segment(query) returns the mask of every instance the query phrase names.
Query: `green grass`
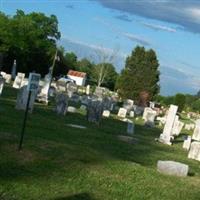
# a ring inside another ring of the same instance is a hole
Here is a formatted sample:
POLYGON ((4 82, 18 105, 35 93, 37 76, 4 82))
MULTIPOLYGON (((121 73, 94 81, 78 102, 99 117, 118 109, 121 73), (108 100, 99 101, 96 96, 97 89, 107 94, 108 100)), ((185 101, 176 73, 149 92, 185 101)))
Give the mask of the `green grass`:
POLYGON ((135 144, 129 144, 118 140, 116 135, 121 135, 126 133, 126 124, 113 118, 111 119, 104 119, 99 127, 93 124, 87 122, 85 116, 81 113, 73 114, 68 112, 65 117, 57 116, 53 111, 53 103, 48 107, 40 104, 36 104, 33 113, 28 118, 23 147, 23 151, 19 152, 17 150, 24 112, 15 110, 16 90, 6 86, 0 99, 0 199, 5 200, 71 200, 79 199, 88 200, 146 200, 169 200, 174 199, 179 200, 195 200, 200 199, 200 166, 199 162, 187 159, 187 152, 182 149, 182 135, 175 142, 173 146, 168 146, 155 142, 154 138, 159 136, 162 130, 158 128, 149 129, 144 127, 141 120, 136 121, 135 136, 138 142, 135 144), (187 163, 190 167, 190 176, 182 178, 164 175, 157 172, 156 165, 158 160, 172 160, 187 163), (87 129, 79 129, 68 127, 67 123, 79 124, 87 127, 87 129))

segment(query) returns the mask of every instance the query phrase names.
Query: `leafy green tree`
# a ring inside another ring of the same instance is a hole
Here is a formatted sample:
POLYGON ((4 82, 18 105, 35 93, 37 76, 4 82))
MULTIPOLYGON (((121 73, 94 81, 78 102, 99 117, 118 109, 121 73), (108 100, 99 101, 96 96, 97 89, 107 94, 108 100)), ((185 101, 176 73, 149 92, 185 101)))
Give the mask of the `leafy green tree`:
POLYGON ((186 98, 184 94, 177 93, 179 94, 176 94, 174 100, 174 104, 178 106, 178 111, 180 112, 184 109, 186 100, 186 98))
POLYGON ((127 57, 125 67, 122 71, 120 76, 118 80, 117 86, 119 93, 122 98, 127 98, 138 99, 140 93, 143 92, 149 93, 149 95, 151 99, 156 96, 159 92, 160 87, 159 84, 159 74, 160 76, 159 69, 158 70, 159 65, 155 51, 151 49, 150 50, 146 50, 144 49, 146 48, 137 46, 134 50, 133 50, 131 55, 127 57))
POLYGON ((67 52, 65 55, 66 64, 68 65, 70 69, 75 69, 77 64, 77 57, 75 53, 71 52, 67 52))
POLYGON ((14 59, 18 60, 17 61, 17 71, 28 73, 33 70, 42 74, 43 75, 48 72, 48 69, 52 63, 53 57, 55 53, 56 45, 56 40, 60 38, 60 33, 58 30, 58 22, 56 16, 52 15, 48 17, 41 13, 33 12, 29 14, 25 14, 22 10, 17 10, 16 14, 12 17, 5 16, 1 14, 0 20, 0 24, 4 24, 0 28, 4 30, 3 34, 7 32, 9 33, 7 37, 2 41, 3 45, 2 46, 5 57, 4 70, 9 72, 12 65, 14 59), (6 26, 4 21, 8 21, 6 26))

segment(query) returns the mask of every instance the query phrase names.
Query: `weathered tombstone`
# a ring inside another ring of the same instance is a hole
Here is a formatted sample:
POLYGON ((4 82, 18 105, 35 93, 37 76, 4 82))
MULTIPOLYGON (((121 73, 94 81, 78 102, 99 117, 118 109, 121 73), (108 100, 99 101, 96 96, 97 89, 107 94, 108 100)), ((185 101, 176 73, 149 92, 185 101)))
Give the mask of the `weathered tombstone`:
POLYGON ((200 142, 197 142, 195 141, 191 143, 189 154, 188 153, 188 158, 194 159, 195 160, 200 161, 200 142))
POLYGON ((12 80, 11 74, 5 74, 4 78, 6 83, 10 84, 11 82, 11 78, 12 80))
POLYGON ((103 107, 104 105, 103 109, 106 110, 111 110, 112 106, 112 101, 110 97, 104 97, 103 100, 103 107))
POLYGON ((16 109, 22 110, 26 110, 27 103, 30 93, 30 97, 29 106, 28 108, 30 113, 31 112, 32 113, 34 105, 35 100, 37 95, 39 85, 40 75, 41 74, 31 73, 30 72, 29 77, 28 85, 21 87, 21 89, 19 91, 17 96, 16 109))
POLYGON ((130 111, 129 115, 132 119, 134 116, 134 111, 130 111))
POLYGON ((171 135, 174 136, 178 136, 180 133, 184 125, 184 123, 180 121, 179 120, 179 116, 176 115, 174 123, 172 130, 172 131, 171 135))
POLYGON ((56 84, 57 92, 59 93, 62 92, 60 93, 65 92, 66 92, 66 90, 67 84, 63 81, 57 81, 56 84))
POLYGON ((154 120, 155 122, 155 118, 157 114, 155 110, 154 112, 153 109, 151 112, 147 112, 147 115, 145 117, 145 125, 149 127, 154 127, 155 123, 154 120))
MULTIPOLYGON (((26 110, 26 108, 28 97, 28 93, 29 93, 27 89, 27 86, 23 86, 23 88, 22 86, 18 92, 16 104, 15 108, 18 110, 26 110)), ((36 92, 32 92, 31 95, 29 105, 29 112, 32 113, 34 104, 37 94, 36 92)))
POLYGON ((104 88, 98 87, 96 87, 94 94, 99 97, 102 98, 104 94, 104 88))
POLYGON ((48 94, 50 86, 51 80, 51 76, 50 74, 46 74, 44 80, 42 88, 40 92, 37 97, 38 101, 41 102, 45 102, 43 103, 48 104, 48 94))
POLYGON ((153 111, 151 108, 147 107, 145 107, 144 110, 142 118, 145 122, 147 119, 146 118, 148 113, 154 112, 153 111))
POLYGON ((185 128, 184 126, 185 130, 189 130, 189 131, 194 129, 195 128, 195 124, 189 123, 191 124, 185 124, 185 128))
POLYGON ((143 113, 144 109, 144 107, 139 106, 135 105, 134 106, 133 105, 134 109, 136 115, 141 115, 143 113))
POLYGON ((102 116, 105 117, 109 117, 110 115, 110 111, 108 110, 104 110, 102 116))
POLYGON ((183 147, 184 149, 189 150, 190 149, 191 141, 192 140, 191 136, 188 136, 187 139, 184 140, 183 147))
POLYGON ((102 117, 103 108, 103 104, 102 101, 100 101, 96 99, 91 99, 88 104, 87 109, 87 120, 90 122, 94 122, 98 124, 99 124, 102 117))
POLYGON ((124 108, 120 108, 117 115, 118 117, 125 118, 126 116, 127 110, 124 108))
POLYGON ((130 120, 128 120, 127 123, 127 134, 132 134, 130 135, 134 134, 134 123, 130 120))
POLYGON ((155 102, 150 101, 149 104, 150 109, 151 108, 155 108, 155 102))
POLYGON ((180 176, 184 177, 187 176, 189 170, 189 166, 185 164, 179 162, 169 161, 163 161, 159 160, 157 163, 157 170, 161 173, 169 175, 180 176))
POLYGON ((69 106, 67 109, 67 111, 72 113, 76 113, 76 108, 72 106, 69 106))
POLYGON ((56 113, 60 115, 65 115, 67 111, 68 102, 68 98, 66 94, 62 93, 58 93, 56 96, 56 113))
POLYGON ((12 79, 14 80, 16 76, 16 72, 17 71, 16 67, 17 69, 16 60, 14 60, 11 72, 12 79))
POLYGON ((200 141, 200 126, 198 125, 196 125, 196 126, 193 133, 192 138, 193 140, 200 141))
POLYGON ((130 111, 133 107, 134 101, 130 99, 126 99, 123 104, 123 108, 124 108, 128 111, 126 112, 130 112, 130 111))
POLYGON ((5 81, 3 77, 0 77, 0 96, 1 96, 4 85, 4 83, 5 81))
POLYGON ((162 143, 166 144, 171 145, 171 135, 174 122, 176 115, 177 109, 178 111, 178 106, 174 105, 170 105, 169 111, 167 117, 163 132, 160 136, 159 141, 162 143))
POLYGON ((17 75, 14 81, 13 86, 14 88, 18 89, 22 87, 22 85, 25 75, 24 73, 17 73, 17 75))
POLYGON ((74 93, 77 92, 77 85, 75 83, 71 82, 70 81, 67 85, 67 93, 69 97, 70 99, 74 93))
POLYGON ((87 85, 86 88, 86 95, 89 95, 90 93, 90 85, 87 85))

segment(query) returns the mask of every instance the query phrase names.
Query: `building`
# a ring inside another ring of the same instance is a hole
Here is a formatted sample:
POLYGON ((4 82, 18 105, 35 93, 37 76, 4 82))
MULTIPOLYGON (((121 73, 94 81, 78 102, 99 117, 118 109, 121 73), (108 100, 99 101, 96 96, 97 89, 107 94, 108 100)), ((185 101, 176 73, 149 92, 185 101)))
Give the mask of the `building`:
POLYGON ((86 73, 72 70, 69 70, 67 76, 71 79, 75 81, 77 85, 81 86, 85 86, 86 78, 86 73))

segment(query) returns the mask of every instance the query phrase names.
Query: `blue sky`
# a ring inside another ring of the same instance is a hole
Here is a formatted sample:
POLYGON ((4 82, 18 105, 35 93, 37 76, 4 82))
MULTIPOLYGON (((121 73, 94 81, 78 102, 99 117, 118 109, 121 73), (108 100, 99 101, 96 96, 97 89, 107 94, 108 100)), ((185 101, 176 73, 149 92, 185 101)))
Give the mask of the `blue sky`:
POLYGON ((59 44, 63 45, 67 51, 73 51, 77 54, 79 58, 86 57, 94 59, 95 50, 107 52, 110 55, 113 50, 117 52, 114 64, 119 72, 124 66, 124 61, 127 55, 129 55, 134 47, 138 45, 144 46, 148 49, 153 48, 157 53, 160 64, 161 78, 161 94, 167 95, 171 95, 179 92, 195 94, 200 88, 200 1, 184 0, 126 0, 76 0, 72 1, 50 0, 0 0, 0 10, 9 15, 13 15, 17 9, 21 9, 28 13, 33 11, 46 13, 48 15, 53 14, 57 16, 59 23, 59 29, 62 35, 59 44))

